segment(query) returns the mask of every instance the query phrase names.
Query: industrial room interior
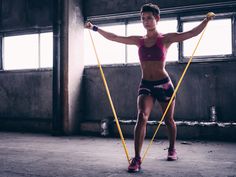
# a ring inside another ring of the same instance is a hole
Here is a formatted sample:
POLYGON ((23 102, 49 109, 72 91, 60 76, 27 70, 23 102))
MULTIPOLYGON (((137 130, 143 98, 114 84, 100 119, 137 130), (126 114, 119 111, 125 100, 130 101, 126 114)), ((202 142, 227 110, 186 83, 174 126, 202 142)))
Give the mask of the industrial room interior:
MULTIPOLYGON (((182 32, 192 27, 201 21, 208 12, 214 12, 216 16, 209 24, 197 51, 176 94, 174 118, 177 126, 177 140, 176 144, 179 158, 176 162, 169 162, 165 161, 168 143, 168 138, 165 123, 160 121, 162 113, 160 106, 156 103, 148 121, 144 148, 148 145, 159 123, 160 128, 156 135, 152 146, 142 166, 142 170, 137 176, 173 176, 178 177, 217 176, 236 177, 236 111, 235 107, 236 93, 236 1, 210 0, 177 1, 169 0, 112 0, 0 0, 0 135, 0 177, 29 177, 98 176, 135 176, 127 172, 128 165, 122 145, 119 132, 98 65, 95 53, 88 31, 84 26, 85 22, 89 20, 100 28, 125 36, 137 34, 145 34, 140 23, 140 7, 146 3, 157 3, 161 10, 160 32, 182 32)), ((92 36, 110 92, 122 132, 131 157, 134 153, 133 146, 134 129, 137 117, 137 93, 141 76, 140 66, 136 49, 127 45, 113 43, 101 37, 97 32, 91 31, 92 36)), ((200 35, 186 41, 173 44, 169 50, 170 54, 167 58, 166 67, 174 86, 176 86, 199 39, 200 35)))

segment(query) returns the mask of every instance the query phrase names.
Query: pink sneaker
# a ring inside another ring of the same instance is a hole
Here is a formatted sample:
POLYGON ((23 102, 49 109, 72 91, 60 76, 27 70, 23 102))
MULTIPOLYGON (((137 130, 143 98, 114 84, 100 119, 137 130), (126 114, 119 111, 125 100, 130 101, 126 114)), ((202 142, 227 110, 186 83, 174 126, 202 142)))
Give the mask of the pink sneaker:
POLYGON ((170 161, 174 161, 178 159, 176 151, 176 149, 168 149, 168 153, 167 160, 170 161))
POLYGON ((141 168, 141 158, 140 158, 134 157, 136 158, 133 158, 128 168, 128 172, 132 173, 133 172, 139 172, 141 168))

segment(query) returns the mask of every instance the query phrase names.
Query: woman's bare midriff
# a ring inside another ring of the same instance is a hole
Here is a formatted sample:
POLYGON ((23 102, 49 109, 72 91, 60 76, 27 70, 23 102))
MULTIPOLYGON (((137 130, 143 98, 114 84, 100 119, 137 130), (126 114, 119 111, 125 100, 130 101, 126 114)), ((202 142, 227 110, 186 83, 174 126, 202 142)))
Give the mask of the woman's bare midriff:
POLYGON ((164 78, 169 77, 167 71, 165 69, 165 62, 161 61, 143 61, 145 62, 141 62, 142 78, 142 79, 146 80, 153 81, 164 79, 164 78))

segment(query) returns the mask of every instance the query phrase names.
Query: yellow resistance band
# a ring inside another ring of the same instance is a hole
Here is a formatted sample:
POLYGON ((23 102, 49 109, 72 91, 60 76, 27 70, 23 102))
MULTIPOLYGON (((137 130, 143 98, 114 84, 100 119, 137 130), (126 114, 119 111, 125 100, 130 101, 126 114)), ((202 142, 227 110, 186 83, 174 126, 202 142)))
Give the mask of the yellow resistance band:
POLYGON ((125 152, 129 165, 130 164, 130 160, 128 151, 126 145, 122 132, 120 126, 117 116, 113 103, 109 90, 105 77, 104 73, 99 60, 95 45, 90 31, 89 29, 89 33, 92 43, 93 47, 96 57, 99 69, 100 69, 100 71, 103 81, 109 100, 113 113, 115 120, 120 136, 125 152))
POLYGON ((144 157, 145 158, 147 153, 150 148, 150 146, 151 146, 158 131, 166 115, 177 92, 181 83, 188 68, 198 47, 200 42, 202 38, 204 33, 205 33, 206 27, 205 27, 203 31, 195 48, 183 72, 181 78, 180 78, 178 83, 170 100, 164 113, 163 114, 161 119, 153 136, 150 143, 147 148, 142 158, 142 162, 144 161, 144 157))

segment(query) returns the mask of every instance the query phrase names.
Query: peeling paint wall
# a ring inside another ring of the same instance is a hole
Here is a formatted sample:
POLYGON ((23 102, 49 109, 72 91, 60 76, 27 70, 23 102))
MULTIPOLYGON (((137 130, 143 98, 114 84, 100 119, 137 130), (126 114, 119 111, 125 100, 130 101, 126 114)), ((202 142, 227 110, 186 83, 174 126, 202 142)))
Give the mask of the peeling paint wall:
POLYGON ((5 31, 16 31, 35 28, 36 29, 48 27, 52 27, 53 4, 53 0, 39 0, 41 1, 35 0, 1 0, 2 7, 1 10, 1 18, 2 16, 1 23, 0 32, 5 31))
MULTIPOLYGON (((236 99, 236 94, 235 90, 236 86, 236 69, 235 71, 236 62, 211 62, 207 63, 192 63, 181 85, 177 94, 176 100, 175 119, 177 120, 206 121, 210 121, 210 106, 215 105, 217 110, 218 120, 223 122, 236 121, 236 111, 234 103, 236 99)), ((122 66, 118 67, 104 67, 104 71, 118 116, 122 119, 136 119, 136 105, 137 91, 141 75, 139 66, 122 66)), ((98 68, 85 68, 84 79, 85 87, 84 91, 86 100, 85 101, 86 106, 85 115, 85 119, 90 120, 99 120, 113 116, 98 68)), ((176 85, 186 65, 184 64, 178 64, 176 63, 167 65, 167 69, 174 84, 176 85)), ((155 120, 161 117, 159 104, 156 104, 149 120, 155 120)))
MULTIPOLYGON (((50 130, 52 115, 52 69, 41 69, 43 70, 1 71, 0 72, 0 130, 5 129, 26 130, 38 131, 36 130, 48 131, 50 130)), ((0 0, 0 36, 4 35, 13 34, 15 35, 30 32, 28 31, 36 32, 42 30, 47 30, 52 29, 53 0, 0 0)), ((20 58, 16 58, 16 60, 20 60, 20 58)))

